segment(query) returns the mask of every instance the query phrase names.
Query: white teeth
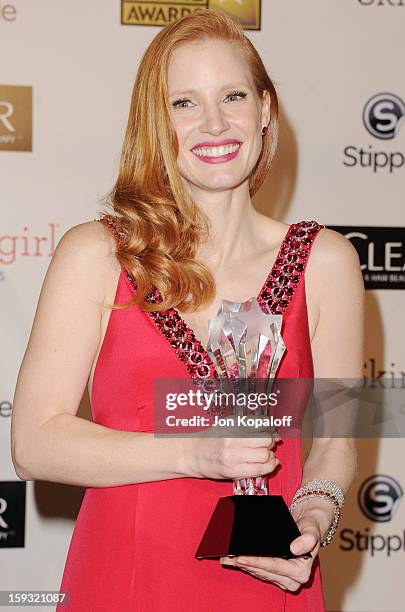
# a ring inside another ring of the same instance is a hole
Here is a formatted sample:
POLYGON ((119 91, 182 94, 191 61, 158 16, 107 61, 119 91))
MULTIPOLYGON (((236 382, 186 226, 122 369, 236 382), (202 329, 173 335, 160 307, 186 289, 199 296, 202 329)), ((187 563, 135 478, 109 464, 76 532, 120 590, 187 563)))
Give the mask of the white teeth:
POLYGON ((195 148, 191 150, 199 156, 206 157, 216 157, 228 154, 237 151, 240 147, 240 143, 236 143, 236 144, 224 146, 214 147, 205 147, 195 148))

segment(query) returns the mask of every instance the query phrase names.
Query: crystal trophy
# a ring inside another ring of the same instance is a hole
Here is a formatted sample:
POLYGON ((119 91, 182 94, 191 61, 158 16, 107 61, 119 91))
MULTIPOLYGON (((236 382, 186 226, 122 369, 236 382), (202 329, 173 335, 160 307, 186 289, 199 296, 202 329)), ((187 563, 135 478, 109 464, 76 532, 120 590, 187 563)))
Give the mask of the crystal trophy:
MULTIPOLYGON (((268 475, 258 477, 235 479, 233 483, 233 495, 219 499, 195 555, 196 559, 215 558, 226 556, 246 555, 290 558, 307 557, 311 554, 296 555, 290 551, 290 543, 299 536, 300 532, 282 496, 268 494, 268 475)), ((243 302, 234 302, 223 300, 216 317, 209 322, 209 338, 207 350, 216 369, 220 381, 225 381, 227 388, 246 393, 256 392, 259 387, 261 392, 270 393, 282 357, 286 348, 281 334, 282 314, 264 313, 256 297, 243 302)), ((269 416, 269 405, 261 406, 261 413, 269 416)), ((246 412, 246 406, 235 408, 235 413, 246 412)), ((274 435, 275 429, 266 429, 274 435)))

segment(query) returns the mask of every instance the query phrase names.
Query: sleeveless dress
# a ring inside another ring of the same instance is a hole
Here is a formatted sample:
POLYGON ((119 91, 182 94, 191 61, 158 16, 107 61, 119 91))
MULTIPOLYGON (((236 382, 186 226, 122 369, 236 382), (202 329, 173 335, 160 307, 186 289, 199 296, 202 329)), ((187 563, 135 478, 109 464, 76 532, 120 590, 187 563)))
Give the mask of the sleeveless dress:
MULTIPOLYGON (((196 560, 194 555, 219 497, 233 494, 232 480, 214 480, 187 477, 103 488, 87 487, 70 542, 60 590, 67 593, 68 603, 57 607, 60 612, 232 612, 252 609, 256 612, 321 612, 325 610, 321 581, 319 555, 314 561, 310 580, 296 592, 289 592, 239 570, 223 567, 217 559, 196 560)), ((153 433, 153 384, 155 378, 172 378, 213 376, 214 367, 205 349, 175 309, 148 313, 136 305, 126 309, 112 310, 94 373, 91 402, 93 421, 111 429, 153 433)), ((279 378, 314 378, 305 293, 305 267, 315 237, 324 226, 314 221, 302 221, 289 226, 274 263, 257 298, 264 312, 283 313, 282 334, 286 348, 277 374, 279 378)), ((281 465, 270 476, 270 493, 283 496, 289 506, 302 478, 301 438, 284 438, 275 451, 281 465)), ((133 297, 136 286, 135 279, 125 268, 121 268, 114 303, 122 303, 133 297)), ((104 215, 99 221, 105 223, 118 241, 120 234, 111 215, 104 215)), ((158 299, 152 291, 150 300, 158 299)))

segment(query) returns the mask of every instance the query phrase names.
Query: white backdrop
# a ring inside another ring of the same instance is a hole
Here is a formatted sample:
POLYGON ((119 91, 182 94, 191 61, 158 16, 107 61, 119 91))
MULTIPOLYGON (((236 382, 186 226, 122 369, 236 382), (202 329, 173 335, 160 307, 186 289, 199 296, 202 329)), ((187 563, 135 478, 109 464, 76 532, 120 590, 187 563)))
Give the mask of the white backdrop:
MULTIPOLYGON (((115 179, 133 81, 141 55, 159 27, 122 25, 120 0, 73 0, 63 3, 52 0, 11 0, 6 4, 0 0, 0 160, 1 192, 0 265, 2 364, 0 395, 0 590, 58 590, 67 550, 83 491, 78 488, 42 482, 26 482, 26 514, 19 518, 16 504, 17 478, 12 465, 9 447, 11 405, 18 369, 26 347, 43 278, 58 240, 69 227, 96 217, 101 197, 111 188, 115 179), (30 122, 30 88, 32 88, 32 152, 29 141, 30 122), (25 546, 20 545, 25 524, 25 546)), ((403 198, 405 164, 391 171, 387 166, 374 171, 365 158, 354 165, 362 146, 367 153, 395 153, 398 166, 405 155, 405 127, 391 139, 376 138, 367 131, 361 116, 367 100, 384 91, 405 99, 403 69, 405 2, 401 0, 261 0, 261 31, 247 30, 275 81, 281 104, 281 130, 279 151, 268 181, 254 201, 262 212, 289 223, 306 218, 334 226, 397 228, 397 263, 403 255, 405 240, 403 198), (343 152, 351 146, 352 158, 343 152)), ((362 440, 358 474, 333 544, 320 553, 328 610, 397 612, 405 610, 405 584, 403 578, 405 551, 405 503, 393 505, 394 498, 384 487, 383 475, 404 487, 403 440, 362 440), (365 515, 356 497, 364 481, 376 474, 378 479, 368 498, 386 505, 388 520, 376 522, 365 515), (370 543, 360 534, 376 534, 381 550, 371 554, 370 543), (399 549, 387 555, 388 535, 399 549), (362 544, 350 545, 357 530, 362 544)), ((391 288, 367 290, 365 376, 372 377, 372 367, 393 371, 396 378, 405 377, 404 290, 391 288)), ((247 1, 224 0, 223 8, 236 9, 247 1)), ((83 398, 80 415, 88 413, 88 398, 83 398)))

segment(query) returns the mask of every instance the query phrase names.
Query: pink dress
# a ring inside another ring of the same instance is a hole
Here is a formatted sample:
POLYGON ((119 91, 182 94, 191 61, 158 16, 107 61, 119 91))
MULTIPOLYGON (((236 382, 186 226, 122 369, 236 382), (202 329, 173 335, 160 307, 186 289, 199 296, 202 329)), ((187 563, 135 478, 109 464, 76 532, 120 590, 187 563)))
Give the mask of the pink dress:
MULTIPOLYGON (((70 604, 56 608, 61 612, 68 610, 74 612, 232 612, 251 609, 260 612, 300 611, 321 612, 325 610, 321 581, 319 557, 314 560, 311 579, 296 592, 287 592, 272 584, 256 578, 242 571, 223 567, 218 560, 195 560, 195 552, 219 497, 233 495, 232 481, 191 478, 190 477, 103 488, 87 487, 72 535, 60 589, 68 594, 70 604)), ((213 365, 207 352, 174 308, 160 314, 143 312, 137 305, 128 309, 112 311, 94 373, 91 402, 93 422, 118 430, 153 432, 153 384, 155 378, 175 378, 213 375, 213 365)), ((313 241, 323 226, 314 221, 304 221, 291 225, 282 243, 276 260, 257 298, 264 310, 283 314, 282 333, 286 348, 277 376, 288 378, 313 378, 313 368, 305 293, 305 267, 313 241)), ((300 438, 285 438, 276 451, 281 466, 271 475, 271 493, 282 495, 289 506, 302 478, 301 443, 300 438)), ((114 300, 120 304, 128 300, 136 289, 135 278, 122 267, 114 300)), ((118 241, 119 234, 111 217, 105 215, 100 221, 107 224, 118 241)), ((151 292, 152 302, 158 294, 151 292)))

